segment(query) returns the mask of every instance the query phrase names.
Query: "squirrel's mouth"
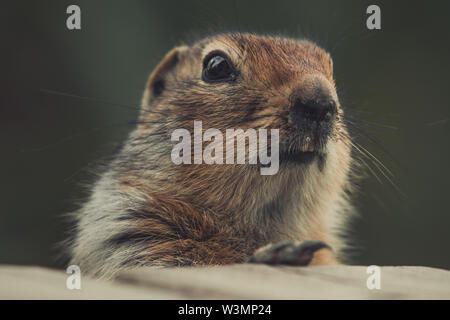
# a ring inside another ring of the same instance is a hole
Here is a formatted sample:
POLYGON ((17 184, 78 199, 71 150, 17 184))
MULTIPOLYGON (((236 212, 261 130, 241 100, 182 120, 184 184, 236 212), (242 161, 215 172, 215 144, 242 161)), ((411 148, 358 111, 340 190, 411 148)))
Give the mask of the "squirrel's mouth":
POLYGON ((285 142, 280 145, 280 160, 282 161, 300 163, 308 163, 312 161, 317 158, 323 158, 326 153, 326 144, 328 140, 329 134, 307 134, 303 133, 295 132, 288 137, 285 142))

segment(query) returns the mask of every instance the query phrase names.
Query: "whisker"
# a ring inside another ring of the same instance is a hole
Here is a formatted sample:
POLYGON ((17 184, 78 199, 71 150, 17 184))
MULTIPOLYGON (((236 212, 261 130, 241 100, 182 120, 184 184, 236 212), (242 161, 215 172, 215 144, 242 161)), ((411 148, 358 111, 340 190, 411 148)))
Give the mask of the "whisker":
MULTIPOLYGON (((391 177, 394 177, 393 173, 377 158, 371 153, 366 149, 356 142, 349 140, 349 142, 356 150, 360 152, 360 154, 366 157, 378 170, 384 177, 396 190, 398 192, 404 197, 407 197, 404 193, 399 187, 392 179, 391 177)), ((370 170, 373 174, 372 170, 370 170)))
POLYGON ((144 113, 158 114, 163 116, 167 116, 167 112, 161 112, 156 110, 140 107, 142 106, 136 106, 125 104, 108 101, 93 97, 85 96, 53 90, 46 89, 42 89, 39 91, 49 94, 62 96, 72 98, 104 104, 129 110, 138 111, 144 113))
MULTIPOLYGON (((391 125, 383 124, 372 122, 358 118, 357 120, 355 117, 351 115, 346 115, 347 118, 351 118, 356 120, 360 123, 361 122, 370 126, 374 126, 376 127, 388 129, 395 130, 399 130, 399 128, 391 125)), ((349 121, 351 120, 346 119, 349 121)))
POLYGON ((39 91, 49 94, 56 95, 84 100, 106 104, 118 107, 137 111, 139 111, 142 109, 139 107, 135 107, 128 105, 113 102, 100 99, 92 97, 83 96, 75 94, 46 89, 42 89, 39 91))
POLYGON ((399 165, 400 165, 400 161, 393 156, 391 152, 390 152, 376 139, 371 136, 356 124, 346 119, 345 122, 348 126, 349 125, 359 131, 355 132, 362 135, 379 148, 392 160, 399 165))
POLYGON ((104 129, 107 128, 118 126, 120 126, 129 125, 133 123, 114 123, 93 128, 89 130, 75 133, 49 144, 39 147, 32 148, 26 149, 21 149, 20 152, 38 152, 50 149, 58 146, 66 142, 74 139, 78 137, 81 137, 89 135, 104 129))

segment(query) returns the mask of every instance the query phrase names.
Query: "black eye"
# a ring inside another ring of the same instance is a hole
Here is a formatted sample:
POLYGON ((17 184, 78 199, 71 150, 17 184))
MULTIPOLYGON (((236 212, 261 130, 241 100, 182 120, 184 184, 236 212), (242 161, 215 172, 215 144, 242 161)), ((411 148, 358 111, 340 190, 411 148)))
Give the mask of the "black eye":
POLYGON ((203 65, 203 72, 202 76, 204 81, 208 82, 229 81, 236 79, 236 74, 235 70, 232 66, 228 59, 223 56, 219 54, 209 54, 205 59, 203 65))

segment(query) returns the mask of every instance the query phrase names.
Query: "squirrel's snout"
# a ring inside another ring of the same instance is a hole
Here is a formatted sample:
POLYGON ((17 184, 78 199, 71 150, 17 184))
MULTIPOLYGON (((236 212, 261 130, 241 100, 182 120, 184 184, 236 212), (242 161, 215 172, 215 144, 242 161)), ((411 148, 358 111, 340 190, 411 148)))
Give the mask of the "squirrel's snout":
POLYGON ((329 81, 319 76, 312 76, 304 80, 300 87, 293 91, 290 99, 291 103, 289 114, 291 124, 300 130, 304 131, 313 127, 331 125, 335 118, 337 111, 337 99, 334 88, 331 85, 329 81))

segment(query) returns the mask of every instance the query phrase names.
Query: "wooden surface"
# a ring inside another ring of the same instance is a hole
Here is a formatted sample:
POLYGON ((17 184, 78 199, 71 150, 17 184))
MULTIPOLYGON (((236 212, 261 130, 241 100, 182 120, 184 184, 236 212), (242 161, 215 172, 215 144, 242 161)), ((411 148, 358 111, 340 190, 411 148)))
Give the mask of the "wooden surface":
POLYGON ((245 264, 215 267, 160 269, 144 268, 122 274, 119 278, 113 281, 103 281, 82 277, 81 282, 81 290, 70 290, 66 288, 66 280, 68 276, 64 271, 47 269, 38 267, 8 266, 0 266, 0 299, 450 299, 450 271, 424 267, 381 267, 381 290, 369 290, 366 285, 367 278, 366 267, 360 266, 323 266, 302 268, 298 267, 275 267, 245 264))

